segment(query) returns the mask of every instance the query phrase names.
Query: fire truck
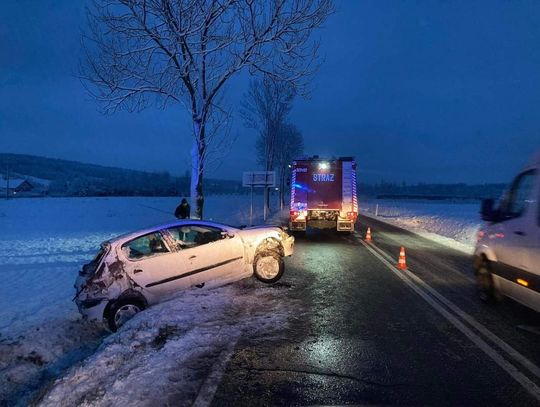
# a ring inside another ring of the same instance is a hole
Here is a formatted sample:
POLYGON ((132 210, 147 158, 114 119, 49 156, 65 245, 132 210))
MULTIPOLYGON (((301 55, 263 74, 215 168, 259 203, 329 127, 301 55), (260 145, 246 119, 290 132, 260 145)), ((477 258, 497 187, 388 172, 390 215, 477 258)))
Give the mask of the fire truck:
POLYGON ((358 205, 356 193, 356 163, 353 157, 326 158, 326 159, 315 156, 298 159, 292 162, 290 216, 289 228, 292 232, 304 231, 308 228, 325 229, 334 229, 338 231, 353 232, 358 213, 358 205))

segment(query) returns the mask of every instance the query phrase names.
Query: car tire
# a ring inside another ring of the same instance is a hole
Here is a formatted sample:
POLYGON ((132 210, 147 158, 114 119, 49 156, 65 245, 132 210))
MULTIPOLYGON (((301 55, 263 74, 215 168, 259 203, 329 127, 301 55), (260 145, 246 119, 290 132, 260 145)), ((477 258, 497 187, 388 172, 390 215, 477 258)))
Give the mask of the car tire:
POLYGON ((116 301, 110 306, 106 316, 109 328, 113 332, 115 332, 130 319, 136 314, 145 309, 145 306, 143 302, 137 299, 126 298, 116 301))
POLYGON ((488 262, 484 260, 477 269, 475 274, 476 276, 478 293, 479 297, 484 303, 491 304, 495 303, 499 296, 493 283, 493 279, 492 275, 490 271, 488 262))
POLYGON ((256 254, 253 264, 254 275, 261 282, 269 284, 276 282, 281 278, 284 272, 284 264, 283 257, 276 251, 262 251, 256 254))

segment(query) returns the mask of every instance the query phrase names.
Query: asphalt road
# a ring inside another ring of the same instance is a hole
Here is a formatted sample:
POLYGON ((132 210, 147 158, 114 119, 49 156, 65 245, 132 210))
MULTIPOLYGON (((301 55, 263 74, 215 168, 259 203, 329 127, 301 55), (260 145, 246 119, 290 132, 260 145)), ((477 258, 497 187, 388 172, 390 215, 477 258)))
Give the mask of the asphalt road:
POLYGON ((397 228, 361 217, 356 228, 363 235, 368 224, 373 230, 373 245, 362 244, 358 236, 316 233, 297 239, 295 255, 287 261, 286 274, 280 283, 290 285, 282 300, 296 304, 298 312, 281 331, 279 337, 265 338, 245 336, 234 345, 213 395, 212 405, 341 405, 345 404, 410 405, 540 405, 540 370, 540 335, 533 332, 540 327, 540 316, 510 301, 491 307, 481 304, 476 295, 470 257, 397 228), (402 274, 391 267, 393 263, 385 260, 385 252, 397 259, 400 246, 406 246, 410 274, 402 274))

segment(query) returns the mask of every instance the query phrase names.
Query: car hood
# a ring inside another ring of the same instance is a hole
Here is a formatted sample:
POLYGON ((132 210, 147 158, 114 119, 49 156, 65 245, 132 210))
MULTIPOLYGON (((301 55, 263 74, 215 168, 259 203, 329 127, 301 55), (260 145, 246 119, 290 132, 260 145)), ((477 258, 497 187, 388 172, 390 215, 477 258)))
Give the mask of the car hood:
POLYGON ((263 236, 268 237, 274 237, 281 240, 287 239, 288 235, 282 227, 278 226, 266 225, 261 226, 257 226, 249 227, 242 229, 238 230, 238 232, 242 237, 247 238, 254 238, 263 236))

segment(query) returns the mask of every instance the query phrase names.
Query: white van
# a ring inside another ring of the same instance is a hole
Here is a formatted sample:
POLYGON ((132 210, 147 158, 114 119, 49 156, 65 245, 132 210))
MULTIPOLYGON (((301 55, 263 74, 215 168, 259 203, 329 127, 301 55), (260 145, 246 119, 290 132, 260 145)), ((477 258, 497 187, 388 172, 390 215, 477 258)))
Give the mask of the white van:
POLYGON ((540 312, 540 150, 517 176, 501 199, 498 207, 494 208, 494 200, 483 200, 481 213, 484 224, 479 233, 475 253, 474 266, 481 298, 487 302, 495 300, 503 296, 509 297, 528 307, 540 312))

